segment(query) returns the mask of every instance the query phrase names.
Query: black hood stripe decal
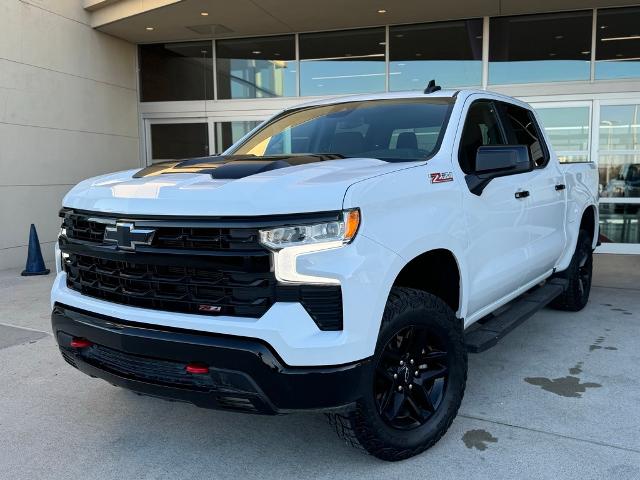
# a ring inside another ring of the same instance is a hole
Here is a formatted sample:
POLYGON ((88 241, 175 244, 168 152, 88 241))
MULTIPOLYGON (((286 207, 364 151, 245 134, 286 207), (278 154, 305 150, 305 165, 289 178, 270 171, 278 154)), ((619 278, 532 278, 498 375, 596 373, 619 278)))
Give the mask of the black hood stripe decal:
POLYGON ((336 154, 314 155, 269 156, 259 157, 248 155, 236 155, 216 156, 196 158, 179 161, 160 162, 145 168, 134 174, 132 178, 140 178, 165 174, 188 173, 210 174, 215 179, 238 179, 273 170, 294 166, 345 158, 344 156, 336 154))

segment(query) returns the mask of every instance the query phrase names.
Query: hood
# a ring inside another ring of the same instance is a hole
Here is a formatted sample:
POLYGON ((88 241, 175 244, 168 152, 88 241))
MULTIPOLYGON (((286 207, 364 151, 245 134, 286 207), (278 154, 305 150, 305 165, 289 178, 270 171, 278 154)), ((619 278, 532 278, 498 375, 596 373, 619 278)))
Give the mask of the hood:
POLYGON ((210 157, 179 162, 167 162, 139 170, 132 170, 100 176, 81 182, 66 195, 63 201, 65 207, 91 211, 148 215, 227 216, 269 215, 338 210, 343 209, 343 199, 349 186, 356 182, 406 168, 416 162, 390 162, 368 158, 351 158, 337 159, 333 156, 267 158, 210 157))

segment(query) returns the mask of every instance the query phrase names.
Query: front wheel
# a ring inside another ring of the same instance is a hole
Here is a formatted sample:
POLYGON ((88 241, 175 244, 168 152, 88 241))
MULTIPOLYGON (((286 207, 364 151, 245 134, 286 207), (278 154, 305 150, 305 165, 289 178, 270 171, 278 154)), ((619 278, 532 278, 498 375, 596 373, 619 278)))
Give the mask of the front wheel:
POLYGON ((411 457, 431 447, 445 434, 456 415, 464 393, 467 371, 467 358, 461 323, 447 304, 437 297, 419 290, 394 287, 387 301, 373 363, 374 367, 361 400, 349 412, 329 414, 329 420, 338 433, 348 444, 358 447, 383 460, 396 461, 411 457))
POLYGON ((589 299, 592 277, 593 258, 592 253, 592 239, 589 233, 585 230, 581 229, 579 233, 578 239, 575 251, 569 266, 565 271, 559 273, 558 277, 568 279, 568 284, 567 289, 551 303, 552 307, 560 310, 571 311, 580 311, 585 307, 589 299))

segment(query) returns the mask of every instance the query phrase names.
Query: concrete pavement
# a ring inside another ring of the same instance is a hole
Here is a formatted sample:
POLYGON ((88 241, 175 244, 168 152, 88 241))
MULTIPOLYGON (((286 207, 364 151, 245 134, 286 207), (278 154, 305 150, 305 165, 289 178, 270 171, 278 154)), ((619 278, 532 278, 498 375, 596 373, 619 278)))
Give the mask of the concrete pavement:
POLYGON ((385 478, 495 478, 640 479, 640 283, 640 257, 598 255, 591 302, 583 312, 571 313, 544 310, 503 339, 498 346, 482 354, 470 356, 469 383, 460 414, 445 437, 432 450, 406 461, 389 465, 341 444, 319 413, 266 417, 202 410, 189 405, 142 397, 79 373, 63 361, 50 334, 48 292, 53 276, 21 278, 18 271, 0 272, 0 479, 91 478, 109 479, 290 478, 385 478))

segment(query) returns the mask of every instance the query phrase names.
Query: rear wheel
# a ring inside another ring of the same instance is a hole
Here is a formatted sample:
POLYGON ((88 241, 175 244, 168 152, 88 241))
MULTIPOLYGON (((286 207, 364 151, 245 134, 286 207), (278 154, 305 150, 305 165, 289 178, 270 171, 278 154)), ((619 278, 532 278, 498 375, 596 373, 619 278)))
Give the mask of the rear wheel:
POLYGON ((568 279, 568 286, 564 293, 555 299, 550 305, 557 309, 569 311, 578 311, 583 309, 587 303, 589 298, 592 278, 593 257, 592 254, 592 238, 586 230, 580 230, 575 251, 569 266, 565 271, 559 273, 558 277, 568 279))
POLYGON ((424 451, 437 442, 447 430, 456 415, 462 399, 466 382, 467 360, 462 334, 462 326, 448 305, 440 299, 423 291, 405 288, 393 288, 386 307, 373 363, 375 367, 367 383, 368 389, 353 409, 345 413, 328 415, 330 423, 348 444, 358 447, 383 460, 394 461, 405 459, 424 451))

